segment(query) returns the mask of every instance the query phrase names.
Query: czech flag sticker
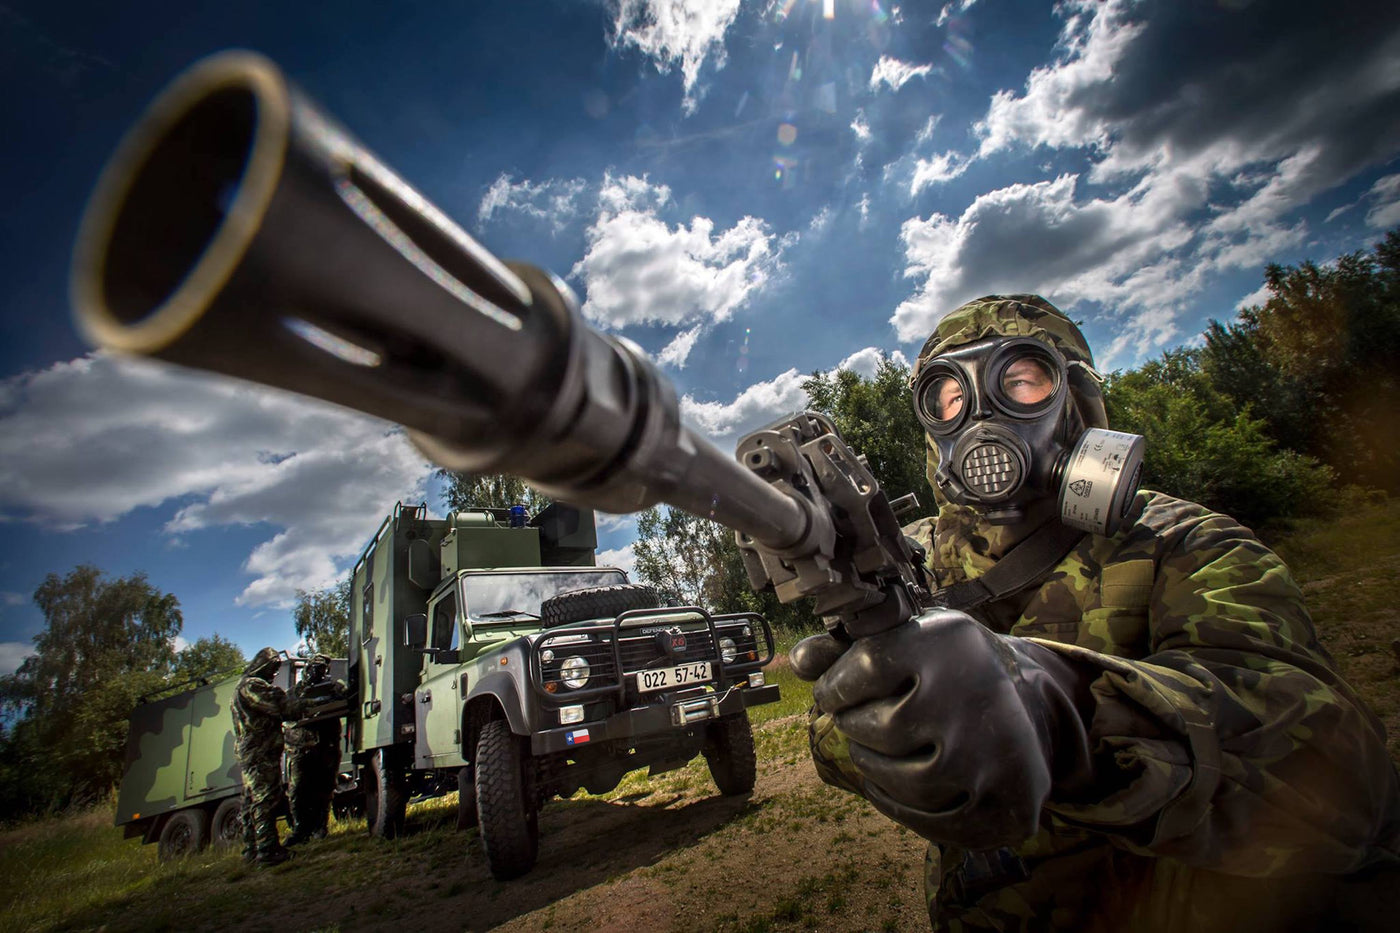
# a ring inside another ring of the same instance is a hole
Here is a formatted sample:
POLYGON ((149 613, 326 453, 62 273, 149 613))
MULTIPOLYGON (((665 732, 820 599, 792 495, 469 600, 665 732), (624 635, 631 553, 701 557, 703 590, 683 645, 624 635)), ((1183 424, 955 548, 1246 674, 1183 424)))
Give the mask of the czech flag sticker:
POLYGON ((568 745, 577 745, 589 742, 590 736, 588 728, 569 732, 566 735, 566 741, 568 745))

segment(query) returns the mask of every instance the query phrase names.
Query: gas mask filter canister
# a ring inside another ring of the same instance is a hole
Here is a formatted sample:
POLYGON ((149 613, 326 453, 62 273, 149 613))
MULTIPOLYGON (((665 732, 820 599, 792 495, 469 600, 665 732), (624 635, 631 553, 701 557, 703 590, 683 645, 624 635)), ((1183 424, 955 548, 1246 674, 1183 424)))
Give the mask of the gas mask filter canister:
MULTIPOLYGON (((1113 535, 1122 522, 1140 483, 1144 438, 1101 428, 1084 428, 1072 403, 1070 365, 1054 347, 1030 337, 1011 337, 978 342, 943 353, 922 367, 913 387, 916 412, 938 451, 939 463, 934 480, 949 501, 978 507, 994 523, 1012 523, 1023 517, 1025 506, 1036 499, 1057 497, 1060 521, 1071 527, 1103 535, 1113 535)), ((1086 372, 1074 377, 1093 378, 1086 372)))

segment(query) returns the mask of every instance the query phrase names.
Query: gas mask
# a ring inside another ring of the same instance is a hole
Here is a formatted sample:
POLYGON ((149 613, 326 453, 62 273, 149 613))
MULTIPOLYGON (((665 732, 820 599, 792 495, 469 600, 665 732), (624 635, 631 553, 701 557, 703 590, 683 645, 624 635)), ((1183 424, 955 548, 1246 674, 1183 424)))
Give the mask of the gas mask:
POLYGON ((943 352, 923 365, 913 385, 915 409, 940 458, 933 480, 949 502, 977 507, 992 524, 1011 524, 1024 519, 1026 507, 1038 499, 1057 498, 1060 520, 1068 526, 1103 535, 1114 535, 1123 520, 1139 485, 1144 445, 1142 436, 1086 427, 1071 395, 1074 381, 1095 378, 1085 364, 1067 361, 1055 347, 1029 336, 986 339, 943 352))

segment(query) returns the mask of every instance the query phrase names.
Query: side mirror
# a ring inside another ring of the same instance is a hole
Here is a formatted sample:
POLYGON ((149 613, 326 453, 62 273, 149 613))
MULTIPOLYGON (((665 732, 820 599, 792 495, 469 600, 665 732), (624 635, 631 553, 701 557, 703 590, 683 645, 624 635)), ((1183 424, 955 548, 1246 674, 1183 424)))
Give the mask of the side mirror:
POLYGON ((427 639, 427 617, 425 613, 408 614, 404 619, 405 647, 412 649, 420 648, 426 645, 427 639))

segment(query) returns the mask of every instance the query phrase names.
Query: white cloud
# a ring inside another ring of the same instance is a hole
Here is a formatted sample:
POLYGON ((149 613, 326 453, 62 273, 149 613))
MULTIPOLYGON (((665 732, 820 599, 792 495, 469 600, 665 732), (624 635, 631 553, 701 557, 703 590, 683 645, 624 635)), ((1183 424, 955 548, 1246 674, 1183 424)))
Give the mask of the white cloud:
POLYGON ((935 23, 936 26, 943 26, 957 13, 963 12, 975 5, 978 0, 960 0, 956 3, 951 2, 944 5, 940 11, 935 23))
POLYGON ((489 188, 478 207, 478 223, 485 224, 501 213, 515 213, 548 223, 554 232, 560 232, 579 212, 578 197, 587 187, 582 179, 552 179, 537 183, 525 180, 515 184, 510 174, 502 173, 489 188))
POLYGON ((677 326, 724 321, 765 285, 777 269, 784 242, 776 240, 761 220, 745 216, 729 229, 717 232, 712 219, 694 216, 689 223, 671 227, 657 215, 657 208, 669 201, 669 189, 632 177, 617 179, 607 177, 599 195, 600 213, 587 232, 588 250, 571 271, 584 282, 587 297, 582 310, 588 319, 614 329, 647 322, 677 326))
MULTIPOLYGON (((1052 181, 1008 186, 979 196, 957 219, 938 214, 906 221, 900 232, 906 255, 905 275, 922 281, 915 294, 897 308, 891 320, 901 341, 923 340, 941 317, 959 303, 989 293, 1035 291, 1054 299, 1057 293, 1064 296, 1064 305, 1087 299, 1124 309, 1178 309, 1182 300, 1200 287, 1200 277, 1216 266, 1190 267, 1175 253, 1193 240, 1193 233, 1183 217, 1184 205, 1160 187, 1139 187, 1112 199, 1077 200, 1077 176, 1065 175, 1052 181)), ((1175 335, 1168 316, 1157 310, 1147 331, 1136 331, 1134 337, 1162 343, 1175 335)))
POLYGON ((30 599, 24 593, 8 592, 0 592, 0 606, 11 607, 15 607, 23 605, 30 599))
POLYGON ((1374 228, 1387 228, 1400 224, 1400 174, 1391 174, 1378 179, 1368 192, 1368 196, 1376 202, 1366 215, 1367 224, 1374 228))
POLYGON ((250 606, 286 604, 298 588, 314 589, 337 580, 339 564, 357 553, 383 513, 398 499, 423 499, 430 468, 397 427, 332 406, 240 382, 97 354, 17 376, 0 385, 0 513, 10 519, 30 519, 68 528, 116 520, 139 508, 181 503, 164 531, 177 536, 224 525, 266 525, 281 530, 252 550, 242 569, 253 576, 237 601, 250 606))
POLYGON ((681 332, 674 337, 670 343, 659 352, 656 359, 659 364, 673 366, 679 369, 684 369, 689 355, 701 333, 702 327, 698 325, 681 332))
POLYGON ((630 543, 620 548, 610 549, 599 551, 596 558, 596 565, 600 567, 616 567, 624 571, 631 578, 635 571, 635 562, 634 545, 630 543))
POLYGON ((944 183, 960 176, 966 169, 968 162, 956 152, 946 152, 928 159, 917 158, 910 185, 910 196, 917 196, 924 188, 944 183))
POLYGON ((172 649, 177 653, 189 647, 189 641, 182 635, 177 634, 172 638, 171 643, 172 649))
POLYGON ((730 403, 699 401, 688 395, 682 397, 680 403, 682 418, 720 446, 736 435, 756 429, 788 413, 802 410, 807 404, 808 396, 801 386, 807 377, 793 368, 769 380, 749 386, 730 403))
POLYGON ((859 143, 863 144, 869 141, 872 137, 872 131, 863 109, 858 109, 855 117, 851 123, 850 128, 854 133, 859 143))
MULTIPOLYGON (((1150 352, 1178 336, 1174 318, 1219 271, 1254 267, 1305 241, 1308 232, 1298 212, 1319 194, 1400 153, 1400 123, 1392 119, 1400 89, 1400 24, 1363 15, 1364 4, 1342 0, 1334 31, 1319 35, 1311 11, 1298 7, 1261 20, 1255 10, 1228 6, 1211 13, 1212 42, 1200 46, 1201 18, 1191 5, 1120 0, 1068 0, 1057 8, 1064 21, 1053 62, 1033 70, 1022 91, 996 93, 978 127, 981 159, 1013 150, 1075 150, 1089 159, 1089 171, 982 193, 958 216, 937 214, 905 222, 906 273, 921 285, 893 316, 901 339, 921 339, 940 315, 962 300, 998 290, 1059 292, 1062 305, 1083 299, 1103 302, 1109 313, 1124 318, 1109 353, 1150 352), (1171 55, 1167 49, 1196 47, 1192 56, 1171 55)), ((910 190, 939 181, 962 164, 949 152, 947 161, 919 160, 910 190)))
POLYGON ((878 89, 880 85, 884 84, 896 91, 913 78, 926 76, 934 70, 931 64, 912 65, 890 56, 881 56, 872 71, 869 81, 869 87, 872 91, 878 89))
POLYGON ((6 676, 16 672, 26 657, 35 654, 35 649, 32 643, 22 642, 0 642, 0 676, 6 676))
POLYGON ((1272 295, 1267 283, 1250 293, 1242 297, 1236 304, 1234 310, 1239 311, 1254 306, 1262 306, 1272 295))
POLYGON ((635 525, 635 515, 631 513, 609 513, 595 510, 595 521, 597 528, 600 532, 608 532, 619 531, 635 525))
POLYGON ((896 349, 892 352, 881 350, 875 347, 866 347, 848 356, 837 365, 836 369, 853 371, 867 380, 874 378, 880 358, 884 357, 893 362, 907 367, 909 363, 908 359, 902 351, 896 349))
POLYGON ((684 89, 683 109, 687 115, 694 112, 702 95, 697 89, 701 68, 709 58, 716 70, 722 69, 727 61, 723 38, 738 14, 741 0, 615 0, 612 40, 614 47, 631 45, 652 59, 662 74, 679 65, 682 74, 684 89))

